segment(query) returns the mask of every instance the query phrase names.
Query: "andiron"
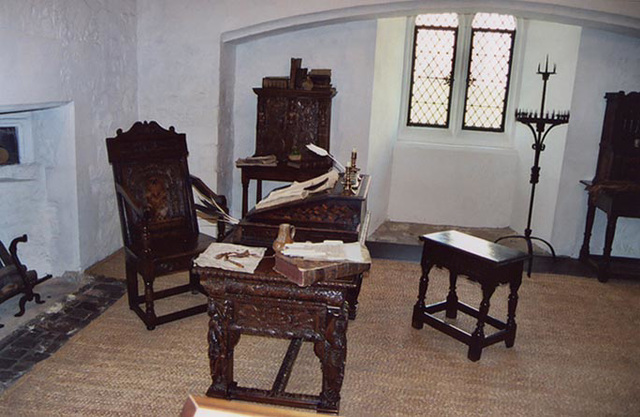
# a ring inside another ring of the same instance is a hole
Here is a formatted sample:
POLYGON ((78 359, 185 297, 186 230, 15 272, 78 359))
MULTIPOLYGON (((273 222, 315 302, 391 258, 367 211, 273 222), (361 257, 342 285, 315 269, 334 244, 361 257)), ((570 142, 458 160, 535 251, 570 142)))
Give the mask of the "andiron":
POLYGON ((556 74, 556 66, 554 63, 552 71, 549 68, 549 59, 547 54, 544 70, 542 70, 540 64, 538 64, 537 74, 542 76, 543 85, 540 112, 517 109, 515 116, 517 121, 526 125, 532 132, 534 139, 532 146, 534 153, 534 162, 531 168, 530 181, 531 187, 528 214, 527 225, 523 235, 512 235, 500 237, 494 241, 496 243, 503 239, 514 238, 520 238, 526 240, 529 257, 527 275, 531 276, 532 265, 533 261, 533 246, 532 241, 535 240, 542 242, 550 249, 552 256, 555 262, 556 256, 555 251, 551 244, 542 238, 532 236, 531 224, 535 195, 535 191, 536 185, 539 181, 540 165, 539 167, 540 154, 545 148, 544 142, 548 134, 554 127, 568 123, 569 119, 569 111, 560 112, 552 111, 553 112, 545 111, 545 104, 547 85, 550 76, 556 74))

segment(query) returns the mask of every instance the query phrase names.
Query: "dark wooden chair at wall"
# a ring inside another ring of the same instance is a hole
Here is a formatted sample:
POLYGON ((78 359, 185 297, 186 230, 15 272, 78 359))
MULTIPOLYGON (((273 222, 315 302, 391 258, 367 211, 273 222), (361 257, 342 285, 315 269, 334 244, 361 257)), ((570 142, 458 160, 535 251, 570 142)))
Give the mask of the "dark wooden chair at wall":
POLYGON ((190 275, 188 283, 159 291, 154 291, 154 281, 156 277, 190 269, 193 258, 206 249, 215 239, 199 232, 196 209, 205 216, 216 216, 218 227, 218 240, 223 240, 225 228, 220 213, 211 209, 212 203, 217 204, 223 213, 228 213, 225 197, 216 194, 199 179, 189 174, 187 159, 188 154, 185 135, 176 133, 172 126, 167 131, 155 122, 136 122, 127 133, 119 129, 116 137, 106 139, 109 161, 112 165, 126 258, 126 273, 129 307, 137 314, 151 331, 158 325, 207 311, 206 303, 160 316, 156 315, 154 304, 157 300, 190 291, 205 293, 197 279, 190 275), (195 204, 193 196, 193 189, 210 202, 209 204, 195 204), (138 274, 142 277, 144 295, 139 295, 138 274))

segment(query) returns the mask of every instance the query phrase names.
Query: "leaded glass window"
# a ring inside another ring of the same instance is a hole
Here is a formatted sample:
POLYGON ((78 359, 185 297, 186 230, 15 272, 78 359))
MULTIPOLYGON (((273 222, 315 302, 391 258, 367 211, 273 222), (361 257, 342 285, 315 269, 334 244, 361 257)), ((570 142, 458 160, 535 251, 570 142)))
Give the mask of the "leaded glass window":
POLYGON ((467 130, 504 131, 506 109, 516 27, 515 16, 490 13, 478 13, 474 15, 460 15, 453 13, 417 15, 415 23, 407 121, 408 126, 448 128, 451 121, 457 126, 467 130), (466 75, 465 82, 455 86, 455 73, 460 80, 466 75), (452 109, 458 109, 452 117, 452 109), (467 62, 456 62, 456 58, 467 62))
POLYGON ((458 30, 458 18, 455 13, 447 14, 433 14, 417 16, 415 22, 413 66, 412 64, 410 99, 408 125, 420 126, 443 127, 448 127, 453 82, 456 42, 458 30))
POLYGON ((504 131, 505 114, 512 59, 513 45, 515 36, 516 22, 514 16, 485 13, 477 13, 474 17, 472 24, 471 49, 465 97, 463 129, 498 131, 504 131))

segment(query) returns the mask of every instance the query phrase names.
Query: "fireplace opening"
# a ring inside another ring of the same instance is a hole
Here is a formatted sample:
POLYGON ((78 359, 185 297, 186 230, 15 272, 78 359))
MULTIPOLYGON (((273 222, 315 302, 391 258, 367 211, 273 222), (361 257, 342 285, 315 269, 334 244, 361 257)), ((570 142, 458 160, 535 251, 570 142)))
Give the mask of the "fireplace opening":
POLYGON ((0 127, 0 165, 11 165, 20 163, 18 144, 18 129, 14 126, 9 126, 5 127, 0 127))
POLYGON ((22 246, 20 258, 23 263, 43 274, 61 275, 66 271, 76 271, 80 270, 78 203, 77 190, 75 120, 73 103, 60 102, 0 106, 0 194, 7 197, 0 200, 0 240, 6 243, 18 236, 28 235, 30 244, 22 246))

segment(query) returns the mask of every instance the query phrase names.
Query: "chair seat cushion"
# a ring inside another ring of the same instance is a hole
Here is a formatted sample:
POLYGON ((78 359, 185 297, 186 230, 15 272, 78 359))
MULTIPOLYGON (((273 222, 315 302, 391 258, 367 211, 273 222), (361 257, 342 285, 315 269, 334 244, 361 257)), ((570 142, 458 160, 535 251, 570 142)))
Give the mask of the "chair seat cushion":
POLYGON ((165 242, 156 242, 156 246, 153 251, 155 258, 165 258, 189 256, 194 256, 205 250, 211 243, 215 242, 214 238, 208 235, 200 233, 196 241, 188 241, 172 240, 165 242))

